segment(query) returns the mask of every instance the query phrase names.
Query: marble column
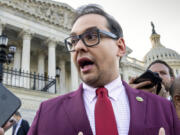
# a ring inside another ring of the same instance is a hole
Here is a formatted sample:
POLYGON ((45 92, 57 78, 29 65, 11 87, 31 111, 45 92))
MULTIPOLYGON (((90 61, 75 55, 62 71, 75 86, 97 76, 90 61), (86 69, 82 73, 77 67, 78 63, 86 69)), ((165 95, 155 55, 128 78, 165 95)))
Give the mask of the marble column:
POLYGON ((21 67, 21 48, 18 46, 16 46, 16 51, 14 57, 14 64, 13 68, 17 70, 19 70, 21 67))
POLYGON ((31 42, 32 34, 31 36, 30 32, 24 32, 23 35, 23 42, 22 57, 22 62, 21 69, 25 71, 26 72, 30 72, 30 52, 31 42))
MULTIPOLYGON (((56 70, 56 42, 52 41, 49 41, 48 44, 48 75, 50 78, 54 78, 55 80, 56 70)), ((50 87, 49 90, 49 92, 54 93, 55 93, 55 87, 50 87)))
POLYGON ((79 80, 78 82, 79 79, 77 78, 79 78, 77 70, 74 63, 73 64, 72 54, 71 56, 71 90, 73 90, 73 91, 77 89, 78 89, 79 85, 79 80))
POLYGON ((44 75, 45 69, 45 54, 43 52, 39 52, 38 59, 38 73, 42 75, 44 75))
MULTIPOLYGON (((30 73, 30 54, 31 40, 32 36, 30 32, 26 31, 22 33, 23 41, 22 57, 22 61, 21 66, 22 71, 24 71, 26 73, 30 73)), ((25 77, 23 77, 23 81, 21 82, 23 86, 24 87, 29 89, 30 87, 30 83, 29 78, 25 77)))
POLYGON ((4 24, 0 22, 0 34, 1 36, 4 28, 4 24))
POLYGON ((66 77, 65 64, 65 60, 61 60, 60 63, 60 70, 61 68, 60 75, 60 92, 61 94, 65 94, 67 92, 66 89, 66 77))
POLYGON ((42 81, 43 78, 41 78, 44 74, 45 70, 45 54, 41 51, 40 50, 38 57, 38 74, 40 75, 40 80, 38 82, 38 90, 40 90, 45 87, 45 83, 43 79, 42 81))
MULTIPOLYGON (((14 55, 14 61, 13 59, 14 65, 13 63, 13 68, 18 74, 21 67, 21 48, 18 46, 16 46, 16 51, 14 55)), ((12 80, 12 84, 15 86, 19 86, 20 82, 20 76, 16 75, 13 75, 12 80)))

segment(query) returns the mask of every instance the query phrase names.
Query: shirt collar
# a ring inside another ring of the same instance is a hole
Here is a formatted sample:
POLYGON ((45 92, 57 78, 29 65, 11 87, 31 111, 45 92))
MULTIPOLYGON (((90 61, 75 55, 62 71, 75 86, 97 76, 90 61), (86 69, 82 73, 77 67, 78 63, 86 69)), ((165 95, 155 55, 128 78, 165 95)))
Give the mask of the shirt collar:
POLYGON ((94 88, 88 85, 83 82, 83 91, 84 89, 83 93, 86 99, 90 102, 91 102, 95 99, 96 95, 96 89, 98 88, 94 88))
MULTIPOLYGON (((118 100, 118 98, 122 92, 123 91, 123 87, 122 83, 121 78, 119 75, 118 78, 117 78, 111 82, 109 83, 104 86, 108 91, 109 97, 114 100, 118 100)), ((92 102, 96 97, 96 89, 98 88, 94 88, 88 85, 83 82, 83 85, 84 93, 83 93, 86 99, 90 102, 92 102)))
POLYGON ((20 126, 22 121, 22 117, 18 122, 18 126, 20 126))

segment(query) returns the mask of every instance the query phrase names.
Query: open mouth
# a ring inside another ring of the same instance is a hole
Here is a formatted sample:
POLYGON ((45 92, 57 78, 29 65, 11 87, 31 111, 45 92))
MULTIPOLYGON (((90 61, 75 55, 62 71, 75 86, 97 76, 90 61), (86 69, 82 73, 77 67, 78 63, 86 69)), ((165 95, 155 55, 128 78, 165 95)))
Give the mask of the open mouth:
POLYGON ((78 61, 78 63, 80 67, 83 72, 87 71, 91 69, 93 64, 94 64, 94 62, 88 58, 83 57, 85 58, 80 58, 78 61))

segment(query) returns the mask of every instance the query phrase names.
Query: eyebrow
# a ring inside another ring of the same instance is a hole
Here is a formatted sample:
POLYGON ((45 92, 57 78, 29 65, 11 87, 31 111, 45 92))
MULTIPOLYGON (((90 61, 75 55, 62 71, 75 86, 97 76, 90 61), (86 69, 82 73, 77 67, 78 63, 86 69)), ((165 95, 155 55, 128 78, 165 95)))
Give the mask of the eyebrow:
MULTIPOLYGON (((84 30, 82 33, 94 30, 95 29, 99 29, 95 26, 91 27, 90 27, 84 30)), ((73 36, 78 35, 74 32, 70 33, 70 36, 73 36)))

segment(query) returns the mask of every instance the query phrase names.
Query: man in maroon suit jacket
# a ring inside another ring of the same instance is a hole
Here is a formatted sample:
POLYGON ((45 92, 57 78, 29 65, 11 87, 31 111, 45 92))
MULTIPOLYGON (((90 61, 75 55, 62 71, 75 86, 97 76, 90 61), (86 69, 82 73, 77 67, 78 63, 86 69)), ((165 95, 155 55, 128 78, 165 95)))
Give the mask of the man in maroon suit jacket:
MULTIPOLYGON (((158 135, 159 130, 162 126, 165 129, 166 135, 180 135, 180 123, 175 112, 173 105, 168 101, 156 95, 134 89, 130 87, 124 82, 119 79, 119 61, 125 53, 125 45, 122 30, 117 21, 96 5, 91 5, 80 7, 77 13, 77 16, 73 24, 70 37, 65 39, 65 44, 68 50, 71 54, 80 76, 83 82, 77 90, 68 94, 46 101, 41 104, 30 129, 27 135, 78 135, 78 133, 82 133, 85 135, 90 135, 97 134, 96 129, 97 131, 96 123, 94 123, 94 113, 90 113, 94 108, 87 104, 85 96, 89 97, 84 86, 94 89, 94 91, 88 91, 95 95, 95 89, 112 83, 118 86, 118 83, 114 83, 114 80, 118 80, 122 87, 117 87, 113 88, 117 93, 120 91, 124 91, 125 99, 119 96, 118 95, 117 100, 110 100, 112 104, 119 105, 116 107, 122 107, 118 101, 120 100, 127 101, 123 109, 129 113, 122 112, 123 116, 114 113, 116 119, 116 124, 122 126, 117 126, 118 130, 118 134, 139 135, 158 135), (122 117, 128 120, 123 122, 117 120, 122 117), (86 109, 88 105, 90 110, 86 109), (125 128, 124 125, 128 125, 125 128), (124 126, 124 129, 120 128, 124 126)), ((117 108, 112 107, 114 112, 118 112, 117 108)), ((109 97, 110 97, 112 91, 108 91, 109 97)), ((112 89, 113 85, 108 88, 112 89)), ((97 100, 97 95, 94 99, 97 100)))

